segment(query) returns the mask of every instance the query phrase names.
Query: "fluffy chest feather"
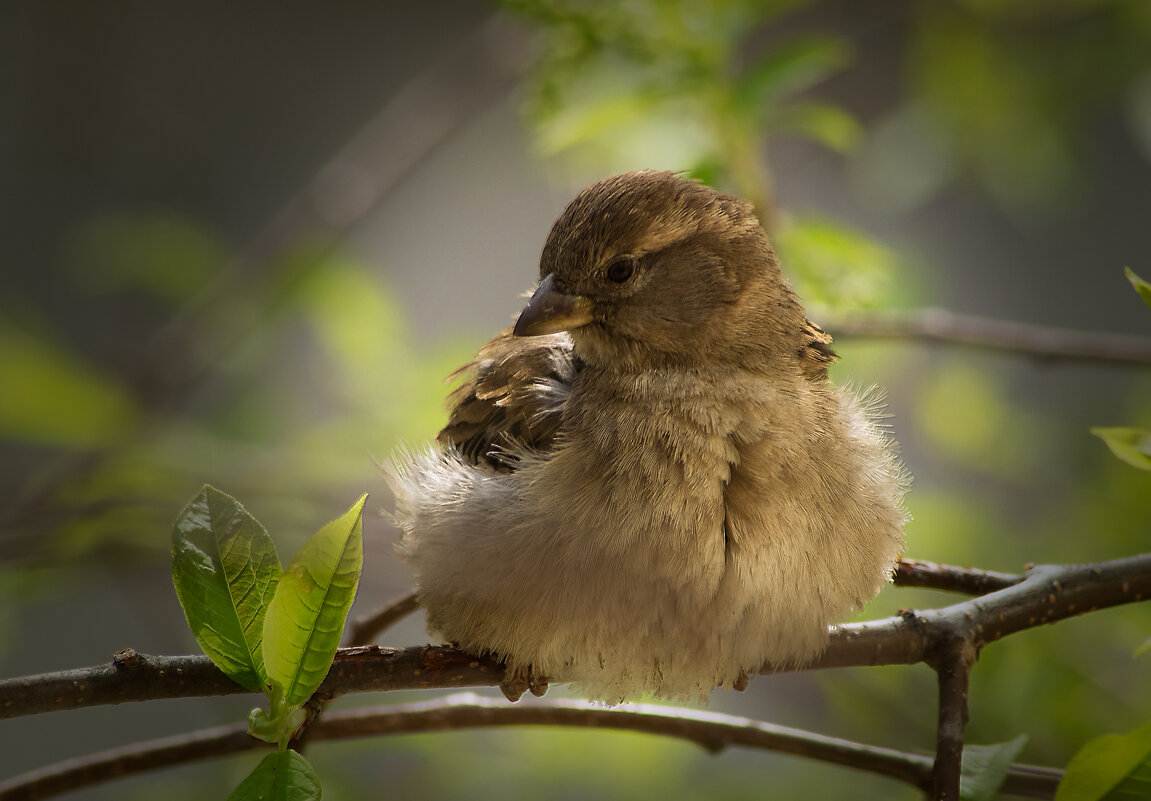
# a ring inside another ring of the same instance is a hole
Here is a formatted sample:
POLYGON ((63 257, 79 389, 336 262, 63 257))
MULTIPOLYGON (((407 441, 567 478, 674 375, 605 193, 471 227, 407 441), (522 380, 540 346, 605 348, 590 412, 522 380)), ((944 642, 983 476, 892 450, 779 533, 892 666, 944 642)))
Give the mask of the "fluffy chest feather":
POLYGON ((629 376, 584 373, 576 381, 567 400, 567 417, 549 454, 524 458, 518 468, 523 489, 518 501, 526 511, 523 525, 538 529, 551 547, 590 569, 601 569, 603 560, 626 560, 643 580, 655 576, 697 594, 715 593, 731 558, 729 530, 751 511, 729 504, 729 485, 751 488, 758 498, 743 492, 742 505, 771 506, 771 495, 783 489, 771 486, 773 477, 762 465, 809 457, 791 432, 801 423, 795 410, 802 387, 787 391, 767 377, 750 373, 653 372, 629 376), (750 457, 755 472, 744 475, 743 461, 750 457))

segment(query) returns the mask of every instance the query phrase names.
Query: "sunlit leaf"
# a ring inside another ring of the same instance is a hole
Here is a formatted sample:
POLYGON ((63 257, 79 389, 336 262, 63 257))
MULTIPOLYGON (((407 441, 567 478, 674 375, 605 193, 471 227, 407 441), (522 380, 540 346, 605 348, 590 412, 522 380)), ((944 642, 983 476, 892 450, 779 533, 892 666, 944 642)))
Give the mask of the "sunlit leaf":
POLYGON ((960 784, 960 797, 966 801, 993 801, 1008 774, 1010 767, 1024 747, 1028 739, 1026 735, 1020 735, 1010 741, 986 746, 965 746, 963 751, 960 784))
POLYGON ((319 779, 310 763, 300 754, 289 749, 268 754, 228 797, 228 801, 319 801, 322 795, 319 779))
POLYGON ((401 307, 365 266, 349 260, 329 256, 324 262, 322 269, 309 276, 307 291, 302 299, 301 310, 312 325, 325 349, 326 354, 349 372, 359 365, 370 363, 388 354, 381 349, 388 346, 395 347, 403 338, 405 322, 401 307))
POLYGON ((284 703, 291 706, 303 703, 321 683, 326 675, 338 646, 348 611, 354 599, 362 566, 362 510, 367 496, 363 495, 345 514, 325 526, 302 546, 284 571, 266 616, 263 647, 267 675, 282 691, 284 703))
POLYGON ((233 498, 211 486, 205 486, 177 519, 172 535, 173 582, 188 623, 203 651, 221 671, 246 688, 259 691, 265 684, 262 643, 265 614, 275 592, 281 569, 274 545, 264 528, 233 498))
POLYGON ((1142 470, 1151 470, 1151 432, 1145 429, 1124 427, 1095 427, 1090 429, 1091 433, 1103 439, 1115 456, 1130 465, 1142 470))
POLYGON ((1126 276, 1134 288, 1147 305, 1151 307, 1151 284, 1141 278, 1129 267, 1124 267, 1126 276))
POLYGON ((1055 801, 1124 801, 1151 798, 1151 722, 1133 731, 1119 735, 1106 735, 1086 743, 1068 764, 1065 775, 1056 793, 1055 801))

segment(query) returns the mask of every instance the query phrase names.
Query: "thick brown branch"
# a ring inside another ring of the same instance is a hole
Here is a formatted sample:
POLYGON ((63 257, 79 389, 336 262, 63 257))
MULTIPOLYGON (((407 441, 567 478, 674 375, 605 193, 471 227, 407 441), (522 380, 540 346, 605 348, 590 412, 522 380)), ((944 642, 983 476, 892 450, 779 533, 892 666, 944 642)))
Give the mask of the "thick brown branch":
MULTIPOLYGON (((545 701, 513 706, 505 702, 465 693, 428 702, 330 713, 311 730, 315 741, 394 734, 517 725, 556 725, 629 730, 686 739, 714 752, 733 746, 760 748, 816 759, 891 777, 925 789, 931 782, 930 757, 875 747, 742 718, 696 710, 646 705, 629 705, 608 709, 582 701, 545 701)), ((236 725, 130 746, 39 770, 0 784, 0 798, 4 801, 38 798, 143 771, 267 746, 244 734, 242 726, 236 725)), ((1031 766, 1013 766, 1004 790, 1049 799, 1061 775, 1059 771, 1031 766)))
POLYGON ((162 698, 179 698, 234 694, 250 692, 225 676, 204 656, 145 656, 129 648, 116 653, 111 663, 84 668, 10 679, 0 680, 0 718, 18 717, 22 715, 162 698))
MULTIPOLYGON (((939 609, 903 613, 898 617, 833 627, 830 647, 806 669, 889 664, 909 664, 932 661, 947 642, 956 638, 967 638, 977 648, 1013 633, 1097 610, 1151 598, 1151 553, 1096 564, 1036 566, 1028 570, 1019 582, 998 591, 939 609)), ((768 668, 765 673, 778 672, 768 668)))
MULTIPOLYGON (((906 613, 897 617, 833 627, 829 649, 805 669, 894 664, 911 664, 928 660, 943 641, 969 634, 976 647, 1020 631, 1099 609, 1151 598, 1151 553, 1094 565, 1041 566, 1030 569, 1019 583, 993 593, 939 609, 906 613)), ((121 656, 109 665, 0 681, 0 718, 97 705, 156 699, 240 693, 247 691, 223 676, 204 656, 146 657, 133 653, 129 658, 121 656)), ((425 646, 403 649, 365 646, 341 649, 320 691, 333 697, 347 693, 404 689, 441 689, 499 685, 504 668, 492 657, 477 657, 446 647, 425 646)), ((768 668, 763 673, 784 672, 768 668)))
POLYGON ((1088 332, 966 315, 935 308, 900 311, 854 312, 838 316, 833 313, 819 315, 819 324, 838 338, 893 338, 937 342, 1010 352, 1052 360, 1094 362, 1130 365, 1151 365, 1151 339, 1117 334, 1088 332))

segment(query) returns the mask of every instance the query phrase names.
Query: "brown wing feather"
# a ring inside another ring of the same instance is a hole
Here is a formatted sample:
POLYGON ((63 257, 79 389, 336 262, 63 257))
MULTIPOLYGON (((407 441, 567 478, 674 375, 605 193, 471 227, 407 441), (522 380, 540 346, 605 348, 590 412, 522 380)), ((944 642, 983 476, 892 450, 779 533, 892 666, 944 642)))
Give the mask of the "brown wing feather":
POLYGON ((438 434, 437 441, 445 447, 452 447, 468 462, 501 471, 515 470, 515 453, 524 449, 545 450, 552 444, 560 426, 562 406, 579 366, 567 334, 527 338, 513 337, 510 327, 482 348, 473 362, 460 369, 455 375, 463 377, 463 382, 450 396, 451 407, 448 424, 438 434))
POLYGON ((813 380, 819 380, 827 377, 828 367, 838 356, 831 347, 832 337, 817 325, 806 319, 802 332, 803 344, 798 353, 802 370, 806 377, 813 380))

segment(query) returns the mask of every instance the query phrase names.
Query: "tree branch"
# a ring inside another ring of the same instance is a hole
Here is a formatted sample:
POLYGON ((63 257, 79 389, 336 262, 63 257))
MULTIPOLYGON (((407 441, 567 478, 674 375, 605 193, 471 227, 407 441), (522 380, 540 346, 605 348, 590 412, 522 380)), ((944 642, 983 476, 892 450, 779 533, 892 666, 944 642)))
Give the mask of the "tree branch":
POLYGON ((1131 365, 1151 365, 1151 339, 1120 334, 1088 332, 972 316, 935 308, 839 313, 819 313, 820 325, 837 337, 877 338, 921 340, 1009 352, 1051 360, 1091 362, 1131 365))
POLYGON ((944 565, 920 560, 902 559, 898 562, 893 581, 897 586, 926 588, 956 592, 971 595, 981 595, 1010 587, 1022 581, 1023 575, 1010 574, 944 565))
MULTIPOLYGON (((1087 612, 1151 597, 1151 553, 1094 565, 1038 566, 1018 577, 908 561, 900 566, 901 583, 970 592, 982 586, 1001 586, 992 593, 943 608, 833 628, 829 649, 807 669, 863 665, 929 663, 940 672, 940 730, 937 757, 932 768, 928 758, 801 733, 753 721, 716 717, 710 713, 642 707, 604 709, 575 702, 505 706, 502 701, 467 702, 458 712, 449 700, 377 710, 329 715, 308 730, 316 739, 470 726, 551 723, 622 728, 685 737, 713 749, 736 744, 771 748, 882 773, 926 788, 934 780, 938 798, 957 797, 967 676, 977 648, 1013 633, 1087 612)), ((126 648, 106 666, 0 681, 0 717, 10 717, 60 709, 165 697, 187 697, 245 692, 202 657, 146 657, 126 648)), ((498 685, 504 668, 492 657, 477 657, 446 647, 395 649, 363 646, 342 649, 317 696, 326 700, 345 693, 378 690, 498 685)), ((258 746, 237 726, 137 746, 70 762, 3 783, 3 798, 27 798, 149 768, 258 746)), ((1059 773, 1045 769, 1017 767, 1004 791, 1049 798, 1059 773)), ((403 599, 389 607, 398 611, 410 603, 403 599)))
MULTIPOLYGON (((895 617, 832 627, 829 649, 803 669, 915 663, 931 660, 940 644, 956 637, 968 637, 976 648, 1016 632, 1081 614, 1151 597, 1151 553, 1092 565, 1037 566, 1029 569, 1018 583, 992 593, 943 608, 903 614, 895 617)), ((126 648, 110 664, 0 681, 0 718, 131 701, 230 694, 249 692, 221 674, 205 656, 147 657, 126 648)), ((503 677, 503 667, 493 656, 478 657, 451 648, 432 645, 402 649, 368 645, 341 649, 319 692, 335 697, 346 693, 403 689, 449 689, 498 685, 503 677)), ((791 671, 766 667, 763 674, 791 671)))
POLYGON ((267 743, 248 736, 244 724, 233 724, 135 744, 65 761, 17 776, 0 782, 0 801, 27 801, 44 798, 107 781, 165 767, 267 747, 267 743))
MULTIPOLYGON (((636 731, 688 740, 714 753, 732 746, 766 749, 823 761, 890 777, 926 790, 932 779, 932 761, 926 756, 862 744, 744 718, 698 710, 639 704, 608 708, 577 700, 542 701, 512 706, 503 701, 465 693, 426 702, 329 713, 310 730, 314 740, 338 740, 347 738, 499 726, 552 725, 636 731)), ((114 778, 193 760, 267 747, 266 743, 247 736, 241 724, 138 744, 47 767, 0 783, 0 801, 40 798, 114 778)), ((1003 791, 1040 798, 1051 798, 1062 772, 1041 767, 1013 765, 1003 791)))
POLYGON ((347 643, 352 646, 368 645, 381 633, 406 616, 416 611, 419 607, 419 600, 416 592, 411 592, 388 602, 385 606, 366 616, 355 621, 350 631, 347 643))
POLYGON ((968 640, 960 638, 948 643, 942 655, 933 666, 938 673, 939 691, 939 706, 936 759, 933 768, 933 798, 937 801, 958 801, 959 797, 965 728, 968 721, 968 692, 970 672, 976 658, 976 650, 968 640))

